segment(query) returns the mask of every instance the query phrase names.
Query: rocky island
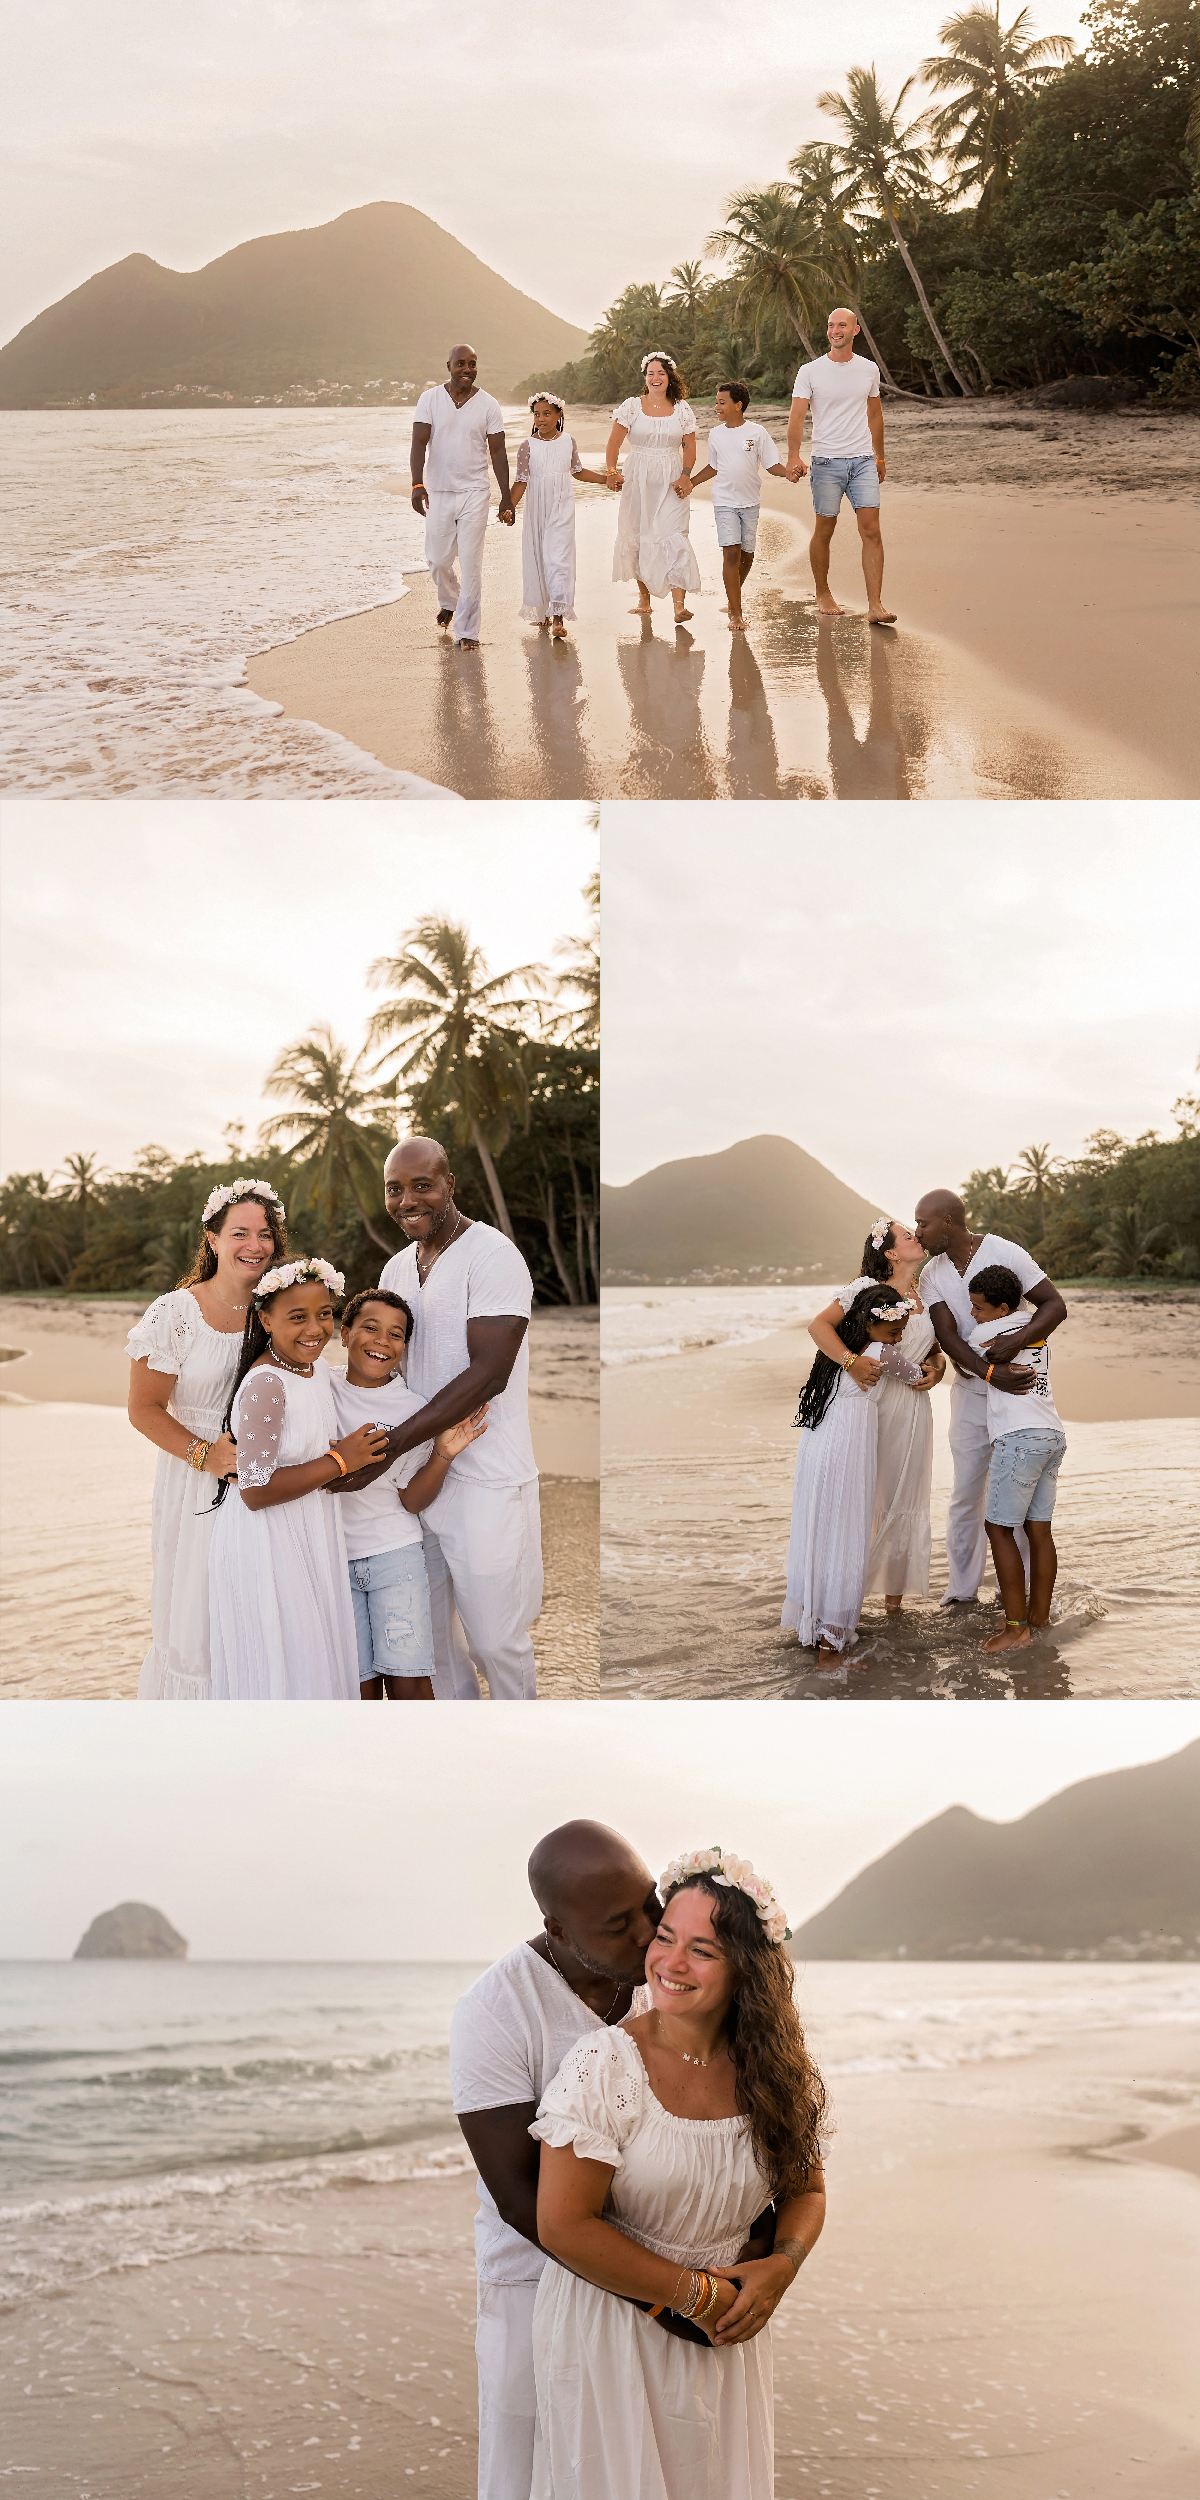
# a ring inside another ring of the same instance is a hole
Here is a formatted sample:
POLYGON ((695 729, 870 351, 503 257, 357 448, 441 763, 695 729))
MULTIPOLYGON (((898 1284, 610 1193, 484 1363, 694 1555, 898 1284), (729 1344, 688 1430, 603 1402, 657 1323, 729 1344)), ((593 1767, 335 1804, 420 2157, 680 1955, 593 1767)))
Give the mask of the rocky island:
POLYGON ((185 1959, 189 1945, 159 1910, 143 1903, 125 1902, 96 1917, 80 1941, 72 1959, 185 1959))

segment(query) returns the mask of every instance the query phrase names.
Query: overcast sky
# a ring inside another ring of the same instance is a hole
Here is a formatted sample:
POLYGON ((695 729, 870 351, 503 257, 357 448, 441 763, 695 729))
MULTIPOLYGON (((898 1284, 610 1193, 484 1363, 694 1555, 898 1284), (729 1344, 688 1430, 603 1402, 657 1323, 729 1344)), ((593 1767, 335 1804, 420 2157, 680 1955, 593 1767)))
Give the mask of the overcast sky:
POLYGON ((128 1898, 162 1909, 201 1958, 486 1959, 499 1954, 537 1923, 523 1873, 532 1842, 556 1823, 583 1814, 625 1830, 656 1874, 677 1850, 719 1842, 750 1857, 773 1882, 795 1925, 907 1831, 956 1802, 1005 1821, 1080 1778, 1168 1755, 1200 1735, 1200 1705, 1117 1701, 1092 1709, 1073 1704, 861 1703, 851 1708, 737 1703, 543 1703, 529 1713, 483 1707, 375 1713, 368 1747, 357 1714, 331 1706, 242 1706, 232 1747, 224 1713, 30 1703, 7 1709, 0 1794, 0 1957, 68 1957, 94 1915, 128 1898))
MULTIPOLYGON (((0 285, 0 339, 98 270, 136 251, 177 269, 194 269, 253 235, 319 224, 371 199, 401 200, 425 212, 511 282, 585 329, 630 279, 664 278, 673 262, 698 256, 732 189, 781 177, 798 145, 831 130, 815 100, 854 64, 875 61, 889 94, 934 50, 949 0, 857 0, 852 12, 817 0, 767 0, 735 12, 725 0, 622 0, 592 11, 434 0, 190 0, 186 9, 144 0, 45 0, 9 19, 6 48, 9 140, 0 285)), ((1032 12, 1038 31, 1079 36, 1079 7, 1040 0, 1032 12)))
POLYGON ((0 1169, 54 1171, 68 1151, 94 1151, 109 1169, 125 1168, 143 1144, 220 1154, 225 1123, 240 1118, 252 1137, 266 1112, 260 1086, 279 1050, 320 1021, 357 1050, 378 995, 364 986, 369 962, 397 950, 402 930, 428 913, 465 921, 494 971, 549 958, 559 937, 587 926, 582 891, 598 848, 585 806, 379 803, 137 804, 7 804, 2 835, 3 997, 0 1169))
POLYGON ((1095 1129, 1172 1134, 1171 1102, 1194 1090, 1200 1036, 1194 944, 1200 897, 1195 809, 1185 804, 893 804, 628 806, 604 810, 604 1173, 617 1184, 671 1158, 712 1152, 760 1132, 788 1136, 871 1202, 908 1216, 922 1190, 959 1184, 974 1167, 1009 1163, 1032 1141, 1072 1156, 1095 1129))

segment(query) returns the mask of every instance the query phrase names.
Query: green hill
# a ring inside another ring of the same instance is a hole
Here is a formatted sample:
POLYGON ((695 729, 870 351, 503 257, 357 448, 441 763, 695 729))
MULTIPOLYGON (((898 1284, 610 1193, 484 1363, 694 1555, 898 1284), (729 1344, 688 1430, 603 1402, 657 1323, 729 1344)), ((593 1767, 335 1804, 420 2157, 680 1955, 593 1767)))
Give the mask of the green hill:
POLYGON ((792 1937, 797 1959, 1096 1958, 1200 1959, 1200 1750, 1200 1741, 1165 1760, 1089 1779, 1057 1794, 1014 1823, 994 1824, 956 1806, 912 1833, 863 1872, 792 1937))
POLYGON ((447 350, 464 337, 479 351, 481 382, 504 397, 527 370, 580 354, 585 335, 507 283, 425 215, 411 207, 381 201, 349 211, 325 226, 247 241, 194 273, 178 273, 136 253, 94 276, 30 323, 0 351, 0 407, 11 409, 89 403, 117 406, 209 399, 410 399, 431 380, 443 379, 447 350))
POLYGON ((601 1188, 602 1269, 604 1281, 685 1281, 711 1275, 718 1281, 768 1281, 775 1274, 791 1277, 802 1269, 815 1281, 840 1281, 857 1275, 860 1248, 878 1211, 787 1138, 764 1136, 741 1141, 718 1154, 685 1159, 657 1167, 626 1186, 601 1188))

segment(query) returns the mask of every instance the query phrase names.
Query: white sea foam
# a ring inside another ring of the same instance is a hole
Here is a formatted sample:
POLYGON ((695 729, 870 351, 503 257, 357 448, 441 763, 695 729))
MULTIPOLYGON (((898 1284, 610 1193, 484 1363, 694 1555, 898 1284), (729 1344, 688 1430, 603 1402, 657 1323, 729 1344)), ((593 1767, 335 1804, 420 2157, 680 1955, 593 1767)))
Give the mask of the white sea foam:
POLYGON ((397 410, 311 411, 19 412, 0 418, 7 526, 2 587, 6 645, 5 727, 0 762, 5 788, 40 797, 370 798, 447 795, 310 723, 287 720, 245 685, 245 659, 312 628, 404 596, 404 574, 424 571, 422 526, 406 498, 385 491, 406 469, 411 419, 397 410))
POLYGON ((717 1346, 754 1342, 785 1328, 802 1326, 831 1301, 832 1284, 809 1286, 685 1286, 605 1287, 601 1299, 601 1363, 607 1369, 648 1363, 717 1346))

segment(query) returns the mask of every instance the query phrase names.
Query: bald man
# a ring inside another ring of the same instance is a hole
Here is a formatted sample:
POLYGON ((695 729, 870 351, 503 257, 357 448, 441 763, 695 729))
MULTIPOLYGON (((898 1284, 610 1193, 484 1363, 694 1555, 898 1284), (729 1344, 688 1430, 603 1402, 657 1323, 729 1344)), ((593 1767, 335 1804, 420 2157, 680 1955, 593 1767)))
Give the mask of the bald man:
POLYGON ((622 2020, 633 2008, 660 1911, 651 1874, 628 1842, 604 1825, 583 1821, 567 1823, 541 1840, 529 1860, 529 1882, 543 1916, 542 1931, 504 1956, 459 1999, 452 2021, 450 2057, 454 2108, 479 2174, 476 2231, 478 2298, 476 2350, 479 2376, 479 2500, 530 2500, 536 2411, 533 2353, 533 2313, 538 2281, 546 2261, 537 2237, 538 2144, 528 2133, 544 2088, 582 2034, 622 2020))
MULTIPOLYGON (((990 1367, 993 1387, 1018 1396, 1026 1396, 1037 1374, 1020 1362, 1020 1349, 1054 1331, 1067 1317, 1066 1303, 1030 1253, 1022 1246, 1002 1237, 970 1230, 962 1201, 952 1191, 936 1190, 921 1198, 916 1210, 916 1233, 929 1258, 919 1278, 919 1290, 938 1340, 954 1369, 948 1434, 955 1475, 946 1526, 948 1585, 942 1606, 975 1602, 987 1558, 985 1511, 991 1445, 987 1421, 987 1377, 990 1367), (1015 1315, 1011 1331, 992 1341, 983 1355, 967 1342, 974 1320, 970 1303, 971 1279, 992 1265, 1007 1268, 1017 1279, 1025 1303, 1033 1306, 1033 1317, 1015 1315)), ((1016 1540, 1028 1577, 1029 1551, 1024 1529, 1016 1530, 1016 1540)))
POLYGON ((534 1292, 530 1272, 514 1241, 496 1228, 466 1217, 456 1206, 449 1160, 437 1141, 416 1137, 401 1141, 388 1156, 384 1170, 384 1202, 409 1244, 385 1264, 378 1282, 405 1299, 414 1316, 406 1367, 407 1386, 427 1404, 406 1430, 424 1438, 487 1405, 487 1430, 453 1462, 441 1491, 421 1516, 432 1613, 435 1699, 478 1699, 481 1672, 493 1699, 536 1699, 536 1672, 530 1628, 540 1611, 543 1588, 538 1479, 528 1417, 528 1328, 534 1292))
POLYGON ((418 401, 412 431, 410 459, 413 509, 425 518, 425 551, 438 599, 437 626, 443 630, 452 625, 455 646, 471 652, 479 647, 483 550, 489 507, 489 456, 500 487, 499 520, 507 526, 515 523, 501 408, 494 398, 477 387, 477 356, 471 345, 453 347, 447 362, 448 381, 423 393, 418 401))
POLYGON ((807 472, 800 454, 806 416, 812 411, 811 484, 815 528, 809 547, 818 614, 835 617, 845 613, 830 591, 828 574, 833 538, 843 498, 849 502, 857 520, 870 624, 886 627, 897 620, 882 602, 884 555, 880 523, 880 492, 886 469, 879 369, 873 362, 852 352, 860 324, 852 308, 839 307, 828 316, 829 353, 801 367, 795 381, 787 437, 787 477, 793 484, 807 472))

